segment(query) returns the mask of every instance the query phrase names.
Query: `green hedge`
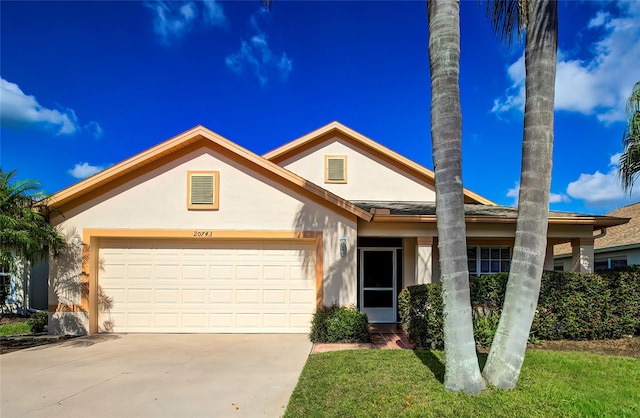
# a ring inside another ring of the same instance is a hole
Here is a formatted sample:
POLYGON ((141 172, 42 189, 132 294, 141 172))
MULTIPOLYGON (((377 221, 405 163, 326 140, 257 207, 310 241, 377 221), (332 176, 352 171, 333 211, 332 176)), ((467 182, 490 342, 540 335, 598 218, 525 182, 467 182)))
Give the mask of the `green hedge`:
MULTIPOLYGON (((570 272, 544 271, 539 300, 531 331, 531 338, 548 340, 569 339, 575 340, 620 338, 629 335, 640 335, 640 266, 630 266, 622 269, 591 274, 582 274, 570 272)), ((410 286, 402 291, 399 298, 400 319, 411 340, 420 346, 430 348, 443 348, 441 288, 439 284, 410 286)), ((503 303, 508 274, 497 274, 470 278, 471 301, 473 308, 474 332, 477 343, 488 346, 493 339, 503 303)))
POLYGON ((371 337, 369 332, 367 315, 359 311, 353 307, 343 307, 333 306, 318 309, 313 317, 310 338, 311 342, 318 343, 352 342, 363 343, 371 342, 371 337))
POLYGON ((401 290, 399 297, 399 315, 404 328, 410 339, 420 347, 439 349, 443 349, 443 326, 441 284, 425 285, 412 286, 401 290))

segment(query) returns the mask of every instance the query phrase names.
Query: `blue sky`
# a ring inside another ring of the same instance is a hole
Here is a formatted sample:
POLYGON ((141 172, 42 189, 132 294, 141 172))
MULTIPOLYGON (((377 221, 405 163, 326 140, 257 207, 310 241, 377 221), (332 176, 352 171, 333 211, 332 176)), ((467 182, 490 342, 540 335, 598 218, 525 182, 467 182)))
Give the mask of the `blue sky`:
MULTIPOLYGON (((37 179, 47 193, 54 193, 99 170, 119 162, 192 127, 201 124, 260 155, 335 120, 432 169, 429 117, 430 96, 425 2, 275 2, 270 14, 263 11, 258 0, 238 2, 0 2, 0 77, 0 161, 3 170, 18 169, 19 177, 37 179)), ((640 200, 640 184, 630 198, 617 185, 615 171, 624 125, 624 104, 634 83, 640 79, 640 2, 561 1, 559 5, 560 33, 556 101, 556 122, 551 210, 600 213, 640 200)), ((524 71, 522 47, 506 48, 493 37, 482 5, 475 1, 461 2, 461 93, 463 116, 463 178, 465 187, 504 205, 514 205, 520 168, 524 71)))

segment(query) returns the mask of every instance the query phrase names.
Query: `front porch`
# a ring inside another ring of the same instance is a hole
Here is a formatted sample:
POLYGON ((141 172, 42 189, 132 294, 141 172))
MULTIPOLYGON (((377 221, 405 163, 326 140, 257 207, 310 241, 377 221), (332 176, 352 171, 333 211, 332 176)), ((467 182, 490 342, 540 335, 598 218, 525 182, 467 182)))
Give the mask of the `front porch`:
POLYGON ((376 350, 385 349, 414 349, 415 345, 409 341, 408 337, 399 324, 370 324, 369 328, 371 335, 372 343, 315 343, 312 349, 312 354, 324 353, 325 352, 346 350, 363 349, 372 349, 376 350))

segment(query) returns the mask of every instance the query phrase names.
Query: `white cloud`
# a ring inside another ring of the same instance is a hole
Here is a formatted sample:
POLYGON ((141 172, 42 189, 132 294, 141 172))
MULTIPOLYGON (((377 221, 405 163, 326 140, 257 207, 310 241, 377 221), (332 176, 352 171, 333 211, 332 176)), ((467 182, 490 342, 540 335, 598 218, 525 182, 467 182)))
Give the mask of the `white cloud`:
POLYGON ((3 125, 26 126, 37 126, 42 128, 55 130, 57 135, 71 135, 80 130, 75 112, 71 109, 66 109, 63 111, 52 109, 41 106, 33 95, 28 95, 23 92, 17 84, 8 81, 2 78, 0 81, 0 120, 3 125))
POLYGON ((549 198, 549 203, 560 203, 562 202, 567 203, 571 201, 569 197, 567 195, 560 193, 550 193, 549 198))
POLYGON ((227 23, 227 20, 222 7, 220 3, 214 0, 206 0, 203 2, 204 8, 203 12, 205 23, 210 26, 215 26, 226 27, 227 23))
MULTIPOLYGON (((519 182, 515 182, 513 188, 508 189, 506 196, 513 199, 512 206, 517 206, 519 197, 519 192, 520 186, 519 182)), ((550 193, 549 198, 549 203, 552 204, 552 203, 571 202, 568 196, 564 194, 560 193, 550 193)))
POLYGON ((238 74, 249 72, 258 78, 261 85, 265 85, 269 80, 270 75, 274 73, 278 75, 283 81, 287 79, 293 68, 293 61, 284 52, 278 55, 273 53, 268 43, 268 36, 260 29, 258 19, 266 15, 265 9, 262 9, 251 17, 251 26, 254 32, 249 41, 241 39, 240 49, 236 52, 230 55, 225 58, 225 64, 229 69, 238 74))
POLYGON ((587 205, 594 207, 601 207, 610 206, 617 207, 640 199, 640 188, 634 188, 630 196, 624 192, 620 185, 617 175, 618 164, 620 153, 611 156, 608 170, 604 173, 598 170, 591 174, 582 173, 577 180, 570 182, 567 188, 567 194, 576 199, 584 200, 587 205))
POLYGON ((161 41, 165 44, 169 44, 182 37, 191 30, 198 22, 208 26, 226 27, 227 21, 224 11, 220 3, 214 0, 208 0, 203 2, 198 3, 190 1, 186 2, 160 1, 146 2, 145 6, 151 10, 153 14, 153 28, 155 33, 159 36, 161 41))
POLYGON ((82 163, 77 163, 72 169, 68 170, 69 174, 78 179, 83 179, 97 173, 98 172, 103 170, 105 168, 102 166, 96 166, 90 165, 87 161, 82 163))
POLYGON ((83 130, 89 133, 96 139, 101 139, 104 133, 104 131, 102 127, 99 123, 95 121, 91 121, 83 127, 83 130))
POLYGON ((513 188, 508 189, 506 196, 511 198, 513 199, 512 206, 517 206, 519 195, 519 184, 520 183, 516 182, 513 188))
MULTIPOLYGON (((634 1, 626 2, 622 1, 617 3, 620 14, 616 16, 602 11, 598 12, 588 23, 588 29, 602 32, 602 36, 591 48, 591 59, 583 60, 573 57, 566 51, 559 51, 556 78, 556 86, 555 109, 576 112, 588 115, 595 115, 600 122, 609 123, 624 120, 625 103, 638 77, 638 72, 632 68, 640 68, 640 9, 634 1)), ((499 115, 512 109, 523 110, 525 93, 524 86, 525 76, 523 55, 507 69, 508 77, 512 83, 503 97, 496 99, 491 111, 499 115)))
POLYGON ((594 18, 591 19, 588 24, 588 28, 590 28, 597 27, 602 25, 610 18, 610 14, 606 12, 602 11, 599 11, 594 18))

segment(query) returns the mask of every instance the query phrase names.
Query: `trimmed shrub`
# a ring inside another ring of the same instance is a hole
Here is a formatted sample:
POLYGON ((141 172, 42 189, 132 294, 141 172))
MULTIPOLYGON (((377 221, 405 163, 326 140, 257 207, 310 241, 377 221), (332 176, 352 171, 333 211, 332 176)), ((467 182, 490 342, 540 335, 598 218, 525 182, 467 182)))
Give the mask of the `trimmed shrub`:
POLYGON ((48 313, 44 311, 39 311, 32 314, 30 318, 26 321, 30 328, 32 333, 43 333, 48 322, 48 313))
POLYGON ((444 346, 441 284, 430 284, 428 285, 418 285, 408 287, 402 290, 399 296, 399 313, 402 324, 409 337, 417 346, 426 348, 437 349, 442 349, 444 346))
POLYGON ((470 295, 473 307, 481 308, 481 311, 500 311, 504 303, 504 299, 508 277, 508 273, 498 273, 496 274, 470 277, 470 295))
POLYGON ((532 326, 532 331, 538 338, 548 340, 566 339, 575 340, 587 340, 620 338, 627 335, 639 335, 640 317, 640 270, 636 266, 614 271, 606 271, 595 274, 582 274, 570 272, 544 272, 537 311, 532 326))
MULTIPOLYGON (((547 271, 543 273, 537 310, 533 320, 530 337, 530 341, 564 339, 579 340, 612 339, 632 335, 640 335, 640 266, 633 266, 594 274, 582 274, 570 272, 547 271)), ((400 318, 409 338, 419 346, 427 348, 443 348, 443 331, 441 285, 437 284, 409 286, 401 292, 399 299, 400 318)), ((490 346, 497 327, 504 300, 508 274, 497 274, 470 278, 471 301, 473 308, 474 335, 477 343, 490 346)))
POLYGON ((325 343, 348 342, 366 343, 371 342, 371 338, 368 325, 368 318, 366 314, 359 311, 353 307, 345 307, 334 306, 330 307, 324 307, 317 310, 313 317, 311 331, 309 338, 313 343, 325 343))

